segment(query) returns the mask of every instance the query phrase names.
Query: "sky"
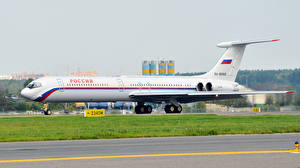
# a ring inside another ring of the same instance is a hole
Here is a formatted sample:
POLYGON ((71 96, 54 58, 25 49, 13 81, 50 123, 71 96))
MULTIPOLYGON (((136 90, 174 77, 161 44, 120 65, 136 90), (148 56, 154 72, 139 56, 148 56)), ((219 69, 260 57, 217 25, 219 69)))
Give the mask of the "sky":
POLYGON ((283 69, 300 68, 300 59, 298 46, 300 37, 300 0, 250 0, 246 1, 236 0, 228 0, 224 1, 216 0, 152 0, 108 0, 104 1, 96 0, 52 0, 45 1, 35 0, 0 0, 0 74, 16 73, 21 72, 47 73, 64 75, 68 72, 83 71, 96 71, 101 75, 132 75, 141 74, 141 64, 143 60, 170 59, 175 61, 175 72, 202 72, 210 70, 216 63, 225 50, 216 46, 219 42, 237 40, 282 39, 276 43, 259 44, 247 46, 240 69, 283 69))

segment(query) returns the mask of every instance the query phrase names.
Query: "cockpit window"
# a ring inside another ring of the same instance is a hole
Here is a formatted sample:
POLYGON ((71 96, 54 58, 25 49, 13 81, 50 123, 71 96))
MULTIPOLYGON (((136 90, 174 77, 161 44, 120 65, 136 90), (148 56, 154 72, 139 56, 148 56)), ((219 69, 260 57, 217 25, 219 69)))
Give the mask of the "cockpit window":
POLYGON ((42 86, 41 83, 37 82, 31 82, 33 83, 29 83, 27 86, 27 88, 31 89, 41 87, 42 86))

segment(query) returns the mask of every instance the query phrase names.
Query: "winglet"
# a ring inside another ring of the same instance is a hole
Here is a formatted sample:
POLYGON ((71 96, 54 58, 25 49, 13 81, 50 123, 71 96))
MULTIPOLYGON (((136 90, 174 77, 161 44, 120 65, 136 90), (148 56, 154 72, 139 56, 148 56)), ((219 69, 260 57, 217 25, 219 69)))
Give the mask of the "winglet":
POLYGON ((295 93, 297 91, 286 91, 287 94, 291 93, 295 93))

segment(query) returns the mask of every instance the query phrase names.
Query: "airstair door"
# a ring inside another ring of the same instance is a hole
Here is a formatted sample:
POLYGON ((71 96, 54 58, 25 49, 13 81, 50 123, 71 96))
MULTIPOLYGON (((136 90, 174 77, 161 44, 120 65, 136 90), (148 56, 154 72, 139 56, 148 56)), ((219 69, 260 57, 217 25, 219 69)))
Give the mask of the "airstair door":
POLYGON ((64 92, 64 83, 62 79, 57 79, 58 84, 59 88, 60 93, 61 92, 64 92))
POLYGON ((146 85, 147 91, 151 91, 151 83, 149 82, 148 81, 146 85))
POLYGON ((123 92, 125 88, 124 89, 124 84, 121 78, 118 78, 117 81, 120 93, 121 92, 123 92))

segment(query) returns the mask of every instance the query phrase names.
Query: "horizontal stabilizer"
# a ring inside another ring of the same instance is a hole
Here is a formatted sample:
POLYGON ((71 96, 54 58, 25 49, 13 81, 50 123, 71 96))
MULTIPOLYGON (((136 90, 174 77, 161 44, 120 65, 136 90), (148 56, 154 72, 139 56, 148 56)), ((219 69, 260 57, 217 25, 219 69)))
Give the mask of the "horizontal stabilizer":
POLYGON ((234 46, 241 45, 245 45, 258 43, 273 42, 281 40, 279 39, 275 39, 271 40, 258 40, 242 41, 234 41, 226 42, 222 42, 216 45, 219 47, 222 48, 228 48, 234 46))

